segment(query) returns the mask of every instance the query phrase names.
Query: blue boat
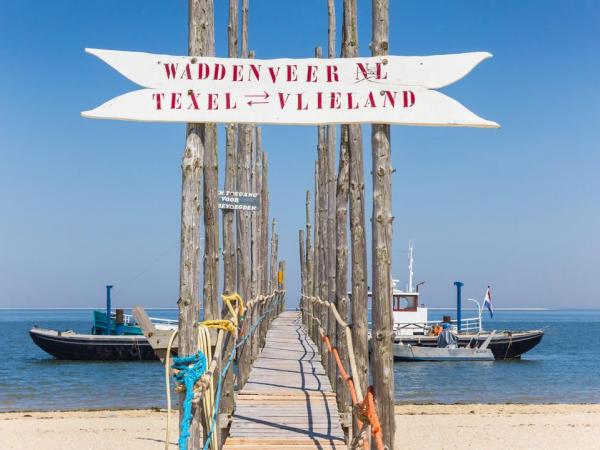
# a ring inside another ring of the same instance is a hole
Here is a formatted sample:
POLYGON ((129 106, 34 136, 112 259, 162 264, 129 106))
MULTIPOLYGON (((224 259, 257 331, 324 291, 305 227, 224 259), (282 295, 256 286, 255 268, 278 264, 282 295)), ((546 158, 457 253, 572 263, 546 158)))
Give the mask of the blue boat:
MULTIPOLYGON (((119 361, 152 360, 158 359, 146 338, 132 316, 125 314, 123 309, 111 310, 110 290, 113 286, 107 286, 107 311, 97 310, 93 311, 93 322, 90 334, 80 334, 71 330, 61 331, 42 328, 35 326, 28 332, 33 342, 46 352, 58 359, 72 360, 119 361)), ((168 330, 177 330, 177 321, 154 318, 152 320, 157 329, 168 330)))

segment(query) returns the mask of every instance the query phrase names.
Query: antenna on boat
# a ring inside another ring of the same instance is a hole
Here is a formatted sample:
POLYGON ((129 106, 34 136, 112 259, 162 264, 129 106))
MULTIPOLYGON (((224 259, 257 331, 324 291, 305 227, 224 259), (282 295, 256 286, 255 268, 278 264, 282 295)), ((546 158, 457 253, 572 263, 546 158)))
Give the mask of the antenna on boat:
POLYGON ((408 256, 408 266, 409 274, 407 290, 410 293, 414 291, 413 284, 414 273, 413 272, 413 241, 409 239, 408 256))

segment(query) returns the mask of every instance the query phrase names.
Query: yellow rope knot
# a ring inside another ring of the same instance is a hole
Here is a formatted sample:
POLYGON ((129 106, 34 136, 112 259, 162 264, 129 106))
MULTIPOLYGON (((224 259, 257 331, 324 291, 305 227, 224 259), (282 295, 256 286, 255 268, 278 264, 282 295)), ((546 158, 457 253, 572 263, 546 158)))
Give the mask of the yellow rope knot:
POLYGON ((244 301, 238 293, 235 293, 227 295, 224 294, 222 295, 223 301, 231 314, 233 319, 233 321, 236 327, 238 326, 238 316, 243 316, 245 312, 244 301), (237 313, 234 307, 233 307, 232 302, 236 302, 238 307, 237 313))
POLYGON ((215 328, 230 332, 234 336, 237 332, 237 328, 233 321, 229 320, 205 320, 207 321, 200 322, 199 325, 204 326, 208 328, 215 328))

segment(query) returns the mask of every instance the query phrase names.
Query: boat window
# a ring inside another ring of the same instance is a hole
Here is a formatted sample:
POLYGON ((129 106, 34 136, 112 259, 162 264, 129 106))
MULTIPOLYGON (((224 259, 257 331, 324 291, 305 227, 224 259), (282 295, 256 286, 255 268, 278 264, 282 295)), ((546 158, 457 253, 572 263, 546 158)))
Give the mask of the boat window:
POLYGON ((393 310, 396 311, 411 310, 415 310, 418 305, 418 299, 412 296, 394 295, 393 298, 393 310))

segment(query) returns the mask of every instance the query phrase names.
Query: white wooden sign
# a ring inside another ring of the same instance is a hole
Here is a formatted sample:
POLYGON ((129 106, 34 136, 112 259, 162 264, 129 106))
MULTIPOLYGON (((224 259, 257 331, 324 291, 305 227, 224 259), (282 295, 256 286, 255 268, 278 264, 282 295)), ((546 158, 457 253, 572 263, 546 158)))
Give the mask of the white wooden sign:
POLYGON ((260 195, 257 193, 251 193, 232 191, 218 191, 218 207, 221 209, 231 209, 238 210, 257 211, 260 207, 260 195))
POLYGON ((319 59, 277 59, 269 60, 157 55, 145 53, 92 49, 85 50, 97 56, 125 76, 144 88, 117 97, 92 110, 83 112, 83 117, 143 121, 285 124, 381 123, 432 126, 499 127, 497 123, 477 116, 455 100, 435 90, 460 80, 492 54, 481 52, 420 57, 386 56, 366 58, 319 59))

